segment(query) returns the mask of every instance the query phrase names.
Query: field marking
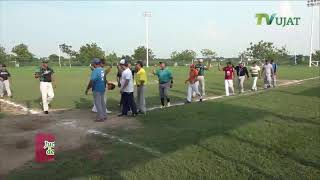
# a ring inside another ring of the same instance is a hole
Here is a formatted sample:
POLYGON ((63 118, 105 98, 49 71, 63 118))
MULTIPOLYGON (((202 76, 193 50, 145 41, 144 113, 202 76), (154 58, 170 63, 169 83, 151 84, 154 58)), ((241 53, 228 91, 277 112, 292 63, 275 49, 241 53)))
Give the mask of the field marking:
POLYGON ((20 108, 22 111, 33 114, 40 114, 40 112, 36 110, 34 110, 30 108, 24 106, 20 104, 18 104, 12 101, 3 99, 0 99, 0 102, 5 103, 9 105, 13 106, 17 108, 20 108))
MULTIPOLYGON (((277 85, 276 88, 278 87, 290 85, 295 84, 300 84, 302 82, 306 81, 320 78, 320 76, 316 76, 318 77, 309 78, 300 80, 291 80, 288 82, 277 85)), ((263 92, 266 92, 267 90, 271 90, 275 88, 271 88, 269 89, 262 89, 255 91, 250 92, 250 91, 245 92, 241 94, 237 94, 232 96, 232 95, 228 97, 233 97, 242 96, 251 95, 263 92)), ((212 96, 204 98, 203 101, 213 100, 223 98, 228 96, 225 95, 222 95, 218 96, 212 96)), ((179 103, 175 103, 170 105, 170 107, 166 107, 164 108, 168 108, 172 107, 185 105, 184 101, 179 103)), ((161 106, 154 106, 156 107, 148 108, 147 107, 147 111, 151 111, 159 109, 162 109, 161 106)), ((195 102, 197 102, 196 100, 195 102)))
POLYGON ((162 153, 151 148, 144 146, 141 145, 130 141, 125 140, 119 137, 105 133, 102 132, 94 129, 90 129, 86 132, 89 134, 92 134, 101 136, 107 138, 115 140, 120 142, 126 144, 133 146, 139 149, 141 149, 152 154, 156 156, 160 156, 162 153))

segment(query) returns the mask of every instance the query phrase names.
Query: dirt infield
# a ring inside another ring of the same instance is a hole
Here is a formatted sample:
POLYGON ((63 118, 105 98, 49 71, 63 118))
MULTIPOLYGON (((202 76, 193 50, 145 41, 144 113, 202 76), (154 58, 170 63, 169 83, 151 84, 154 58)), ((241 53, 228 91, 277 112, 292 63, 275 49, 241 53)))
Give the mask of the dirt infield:
POLYGON ((7 115, 0 120, 0 175, 3 175, 14 169, 19 167, 34 158, 34 138, 36 134, 40 132, 51 133, 55 135, 57 147, 55 148, 57 152, 75 149, 86 143, 87 130, 92 129, 98 129, 106 127, 111 128, 123 128, 127 129, 139 127, 139 123, 133 118, 119 118, 115 116, 109 116, 109 120, 103 123, 97 123, 93 121, 95 118, 95 114, 88 111, 80 110, 56 111, 47 115, 36 115, 28 114, 12 107, 8 107, 9 109, 4 110, 7 115))
MULTIPOLYGON (((88 131, 94 129, 102 129, 107 127, 113 129, 132 129, 142 127, 140 123, 135 118, 120 118, 114 115, 116 114, 111 115, 107 121, 103 123, 98 123, 93 121, 96 115, 88 110, 56 110, 48 115, 36 114, 32 114, 29 112, 18 107, 2 103, 1 104, 1 111, 5 112, 6 116, 0 120, 0 179, 11 170, 12 170, 21 166, 27 162, 33 160, 34 156, 34 138, 36 134, 40 132, 51 133, 56 135, 56 142, 57 146, 55 149, 57 152, 70 150, 79 148, 82 145, 86 143, 86 136, 88 135, 88 131)), ((299 83, 302 81, 288 80, 279 80, 278 82, 279 86, 285 86, 299 83)), ((92 158, 99 158, 99 152, 93 152, 92 158)))

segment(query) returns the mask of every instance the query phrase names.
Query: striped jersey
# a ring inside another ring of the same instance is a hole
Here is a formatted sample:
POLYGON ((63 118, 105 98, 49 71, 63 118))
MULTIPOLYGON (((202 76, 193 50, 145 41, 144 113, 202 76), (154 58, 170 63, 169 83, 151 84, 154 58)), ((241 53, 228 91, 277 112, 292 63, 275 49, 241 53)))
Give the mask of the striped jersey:
POLYGON ((258 77, 259 73, 260 69, 261 70, 259 66, 253 66, 250 68, 251 76, 254 77, 258 77))

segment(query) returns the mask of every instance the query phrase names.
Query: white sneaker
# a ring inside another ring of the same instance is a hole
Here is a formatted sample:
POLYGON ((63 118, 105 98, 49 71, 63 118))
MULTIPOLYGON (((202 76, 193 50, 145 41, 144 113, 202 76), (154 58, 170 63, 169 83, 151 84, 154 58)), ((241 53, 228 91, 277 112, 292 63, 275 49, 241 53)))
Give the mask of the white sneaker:
POLYGON ((107 114, 111 114, 113 112, 111 111, 106 110, 106 112, 107 114))
POLYGON ((168 102, 166 106, 169 107, 171 106, 170 102, 168 102))

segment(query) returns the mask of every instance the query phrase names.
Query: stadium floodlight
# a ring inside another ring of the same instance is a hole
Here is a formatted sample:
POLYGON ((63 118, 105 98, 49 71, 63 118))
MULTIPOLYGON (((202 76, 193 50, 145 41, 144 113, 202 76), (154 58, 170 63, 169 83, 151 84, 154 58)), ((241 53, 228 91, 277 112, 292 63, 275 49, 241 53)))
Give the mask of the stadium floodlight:
MULTIPOLYGON (((313 44, 313 36, 314 20, 314 6, 319 6, 319 19, 320 17, 320 0, 308 0, 307 5, 307 6, 312 8, 312 14, 311 25, 310 42, 310 52, 309 63, 309 67, 313 66, 312 65, 312 60, 313 44)), ((320 24, 319 26, 319 37, 320 35, 320 24)), ((320 36, 319 38, 319 48, 320 46, 320 36)))
POLYGON ((148 55, 149 47, 149 19, 151 16, 151 12, 144 12, 143 15, 145 18, 146 38, 146 67, 149 67, 149 53, 148 55))

